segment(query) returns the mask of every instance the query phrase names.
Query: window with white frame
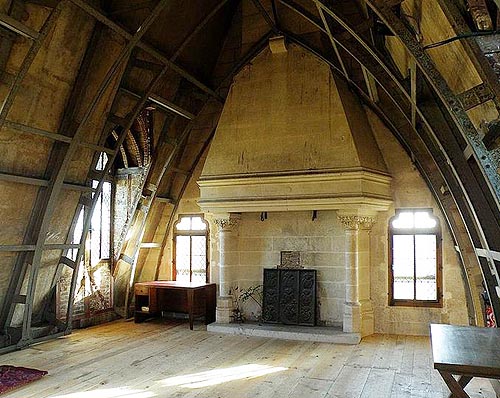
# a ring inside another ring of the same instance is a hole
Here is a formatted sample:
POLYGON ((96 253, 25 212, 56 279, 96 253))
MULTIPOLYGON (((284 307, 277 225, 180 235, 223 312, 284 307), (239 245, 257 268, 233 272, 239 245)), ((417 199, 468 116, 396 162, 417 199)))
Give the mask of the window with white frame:
POLYGON ((208 225, 201 215, 181 215, 174 226, 174 252, 173 275, 175 280, 189 282, 198 282, 205 283, 209 281, 207 256, 208 240, 208 225))
POLYGON ((395 216, 389 221, 389 301, 390 305, 422 306, 441 306, 442 302, 441 287, 441 231, 438 218, 433 215, 432 209, 397 209, 395 216))

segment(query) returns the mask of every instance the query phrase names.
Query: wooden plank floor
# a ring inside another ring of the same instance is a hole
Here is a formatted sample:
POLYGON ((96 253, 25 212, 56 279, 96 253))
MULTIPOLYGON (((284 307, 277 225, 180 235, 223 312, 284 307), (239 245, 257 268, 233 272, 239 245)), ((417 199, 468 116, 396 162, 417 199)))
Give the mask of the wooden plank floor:
MULTIPOLYGON (((286 341, 262 338, 224 335, 207 332, 202 324, 195 324, 195 331, 190 331, 187 323, 160 321, 137 324, 119 321, 113 323, 78 331, 67 337, 37 345, 27 349, 2 356, 2 364, 25 366, 48 370, 49 374, 41 380, 5 395, 5 397, 32 398, 103 398, 196 397, 233 398, 237 397, 358 398, 427 398, 448 397, 448 391, 437 372, 432 369, 429 338, 422 337, 377 335, 366 338, 357 346, 347 346, 322 343, 286 341)), ((494 392, 487 380, 475 379, 467 389, 471 397, 494 398, 494 392)))

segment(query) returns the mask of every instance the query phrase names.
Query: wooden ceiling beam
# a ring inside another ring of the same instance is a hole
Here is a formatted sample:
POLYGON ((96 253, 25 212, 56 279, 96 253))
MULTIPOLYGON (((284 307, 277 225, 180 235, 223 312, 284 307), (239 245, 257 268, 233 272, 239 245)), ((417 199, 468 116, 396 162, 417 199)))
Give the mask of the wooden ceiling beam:
MULTIPOLYGON (((24 252, 35 251, 36 245, 19 244, 21 245, 0 245, 0 252, 24 252)), ((78 244, 43 244, 43 250, 45 251, 60 250, 77 249, 81 246, 78 244)))
POLYGON ((184 39, 181 44, 176 50, 170 59, 173 63, 179 57, 182 52, 186 47, 197 35, 207 24, 219 11, 229 0, 221 0, 196 26, 184 39))
POLYGON ((42 46, 47 36, 53 29, 61 11, 60 6, 56 7, 58 8, 53 9, 45 21, 41 29, 37 34, 37 38, 33 42, 30 48, 24 58, 20 68, 17 73, 14 79, 7 95, 4 99, 0 109, 0 128, 2 127, 6 119, 8 113, 21 86, 22 82, 33 62, 35 57, 42 46))
POLYGON ((42 6, 49 8, 53 8, 57 7, 61 0, 24 0, 25 2, 42 6))
POLYGON ((10 16, 4 13, 0 13, 0 25, 15 33, 20 35, 31 40, 36 40, 40 37, 40 33, 27 26, 10 16))
POLYGON ((292 0, 278 0, 279 2, 287 7, 299 15, 325 34, 327 34, 327 31, 321 21, 317 19, 317 17, 311 13, 306 9, 296 2, 292 0))
MULTIPOLYGON (((63 142, 68 144, 72 142, 72 138, 64 135, 51 132, 45 130, 6 120, 4 123, 4 126, 24 133, 36 135, 40 136, 56 141, 63 142)), ((81 146, 99 152, 104 152, 108 154, 114 153, 114 149, 87 142, 82 141, 78 143, 81 146)))
POLYGON ((259 0, 251 0, 255 7, 259 12, 271 29, 275 34, 279 35, 281 33, 280 32, 276 24, 267 12, 259 0))
MULTIPOLYGON (((219 101, 223 101, 221 97, 212 89, 193 76, 193 75, 173 62, 166 56, 157 49, 150 45, 140 40, 134 45, 158 60, 185 79, 193 84, 203 91, 217 99, 219 101)), ((131 41, 132 35, 123 28, 83 0, 69 0, 93 17, 126 39, 131 41)))
MULTIPOLYGON (((24 176, 10 173, 0 172, 0 180, 4 181, 36 186, 43 187, 49 186, 49 180, 33 177, 24 176)), ((95 192, 95 190, 88 186, 66 182, 62 184, 62 188, 69 190, 79 191, 84 192, 95 192)))

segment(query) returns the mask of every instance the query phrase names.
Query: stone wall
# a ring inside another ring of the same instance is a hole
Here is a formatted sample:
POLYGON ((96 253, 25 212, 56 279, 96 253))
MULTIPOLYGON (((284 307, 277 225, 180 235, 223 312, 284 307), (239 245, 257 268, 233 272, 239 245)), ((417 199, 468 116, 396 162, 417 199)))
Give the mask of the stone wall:
MULTIPOLYGON (((263 273, 263 268, 274 268, 280 263, 280 251, 299 251, 301 255, 301 262, 304 267, 318 270, 318 318, 321 324, 338 326, 342 324, 343 307, 345 292, 344 247, 344 231, 337 219, 336 212, 332 211, 324 211, 318 212, 318 218, 312 221, 312 212, 276 212, 268 213, 268 218, 263 221, 260 220, 260 213, 242 213, 238 229, 238 245, 232 248, 230 253, 225 253, 225 259, 230 264, 226 272, 226 278, 232 282, 232 286, 237 286, 241 289, 262 283, 263 273)), ((249 301, 244 304, 243 308, 247 317, 252 318, 259 315, 260 309, 255 303, 249 301)))

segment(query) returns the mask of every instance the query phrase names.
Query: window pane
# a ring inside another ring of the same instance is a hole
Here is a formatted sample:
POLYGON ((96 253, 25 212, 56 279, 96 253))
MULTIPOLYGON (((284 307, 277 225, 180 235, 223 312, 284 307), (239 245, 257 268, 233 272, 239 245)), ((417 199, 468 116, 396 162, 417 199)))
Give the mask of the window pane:
POLYGON ((416 212, 415 213, 415 228, 434 228, 437 224, 435 219, 430 216, 430 212, 428 211, 418 211, 416 212))
POLYGON ((108 159, 108 155, 106 153, 102 152, 96 165, 96 170, 102 171, 103 170, 104 170, 107 164, 108 159))
POLYGON ((101 242, 101 259, 110 259, 110 246, 111 224, 111 182, 104 182, 101 195, 102 195, 102 219, 101 242))
POLYGON ((183 217, 180 222, 176 224, 176 229, 179 230, 190 230, 191 228, 191 218, 189 217, 183 217))
POLYGON ((176 280, 179 281, 190 282, 190 236, 176 236, 176 280))
POLYGON ((206 225, 203 221, 201 217, 192 217, 192 224, 191 229, 200 231, 202 230, 206 230, 206 225))
POLYGON ((436 275, 436 235, 415 235, 416 255, 416 273, 417 277, 416 286, 416 300, 437 300, 436 275))
POLYGON ((414 258, 413 235, 393 235, 393 266, 394 288, 393 299, 414 299, 414 258))
POLYGON ((397 217, 392 222, 392 226, 395 228, 413 228, 414 226, 414 216, 413 212, 400 212, 397 217))
POLYGON ((91 261, 91 265, 95 265, 99 262, 100 258, 101 236, 101 228, 102 200, 102 196, 100 196, 97 202, 92 215, 91 222, 91 231, 90 235, 91 243, 90 247, 91 261))
POLYGON ((206 236, 192 236, 192 282, 206 282, 206 236))

